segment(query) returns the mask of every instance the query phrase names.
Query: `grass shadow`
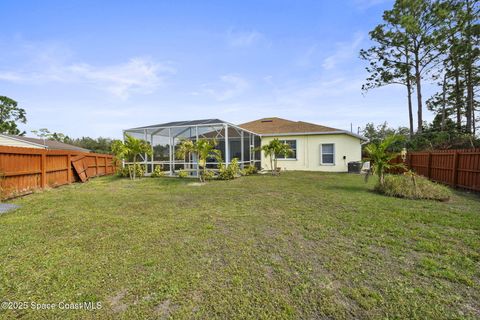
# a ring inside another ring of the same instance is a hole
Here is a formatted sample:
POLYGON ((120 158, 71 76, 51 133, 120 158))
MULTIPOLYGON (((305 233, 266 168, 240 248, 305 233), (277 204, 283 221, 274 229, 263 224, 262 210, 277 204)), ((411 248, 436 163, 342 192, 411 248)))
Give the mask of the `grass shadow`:
POLYGON ((324 189, 333 190, 343 191, 358 192, 374 192, 374 190, 370 188, 366 185, 365 186, 353 185, 333 185, 329 186, 325 186, 324 189))

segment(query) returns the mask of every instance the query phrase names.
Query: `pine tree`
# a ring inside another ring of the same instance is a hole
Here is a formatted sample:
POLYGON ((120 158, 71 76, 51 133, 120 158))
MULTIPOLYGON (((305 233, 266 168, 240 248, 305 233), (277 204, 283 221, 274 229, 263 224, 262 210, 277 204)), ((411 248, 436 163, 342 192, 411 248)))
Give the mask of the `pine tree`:
POLYGON ((362 90, 366 92, 371 89, 393 84, 398 84, 406 87, 407 95, 407 102, 409 118, 409 128, 410 136, 414 135, 414 126, 412 102, 412 96, 414 79, 411 70, 412 69, 408 41, 404 33, 399 29, 397 24, 385 23, 378 26, 369 33, 370 38, 377 44, 366 50, 362 49, 359 56, 370 63, 366 68, 369 74, 364 85, 362 86, 362 90))

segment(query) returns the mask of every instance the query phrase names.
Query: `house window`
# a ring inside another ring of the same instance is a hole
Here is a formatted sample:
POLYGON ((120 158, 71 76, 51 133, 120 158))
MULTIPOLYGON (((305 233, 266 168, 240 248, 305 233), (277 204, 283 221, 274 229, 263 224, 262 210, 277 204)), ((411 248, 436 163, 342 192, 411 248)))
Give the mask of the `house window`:
POLYGON ((324 165, 334 165, 334 161, 335 155, 334 150, 335 152, 334 144, 322 144, 321 147, 321 164, 324 165))
POLYGON ((297 149, 296 140, 280 140, 281 143, 288 144, 290 147, 292 152, 288 153, 290 154, 282 155, 276 155, 277 159, 297 160, 297 149))

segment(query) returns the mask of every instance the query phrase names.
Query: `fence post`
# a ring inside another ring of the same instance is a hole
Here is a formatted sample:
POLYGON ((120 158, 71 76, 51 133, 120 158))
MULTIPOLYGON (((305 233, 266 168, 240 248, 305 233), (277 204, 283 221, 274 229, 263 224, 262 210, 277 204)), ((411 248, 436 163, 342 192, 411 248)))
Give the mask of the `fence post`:
POLYGON ((45 188, 47 185, 47 169, 46 171, 47 163, 47 159, 46 150, 44 150, 41 154, 41 188, 45 188))
POLYGON ((67 155, 67 181, 70 185, 71 181, 71 174, 72 176, 71 167, 71 155, 69 152, 67 155))
POLYGON ((458 182, 458 170, 459 156, 458 151, 455 151, 454 153, 453 170, 453 175, 452 179, 453 183, 453 187, 456 187, 458 182))
POLYGON ((432 156, 430 151, 428 154, 427 163, 427 176, 430 180, 431 176, 431 160, 432 156))
POLYGON ((95 156, 95 170, 96 170, 95 172, 95 176, 98 176, 99 175, 98 162, 98 156, 95 156))
POLYGON ((107 156, 105 156, 103 157, 104 161, 104 174, 102 175, 108 175, 108 171, 107 167, 108 163, 107 160, 107 156))

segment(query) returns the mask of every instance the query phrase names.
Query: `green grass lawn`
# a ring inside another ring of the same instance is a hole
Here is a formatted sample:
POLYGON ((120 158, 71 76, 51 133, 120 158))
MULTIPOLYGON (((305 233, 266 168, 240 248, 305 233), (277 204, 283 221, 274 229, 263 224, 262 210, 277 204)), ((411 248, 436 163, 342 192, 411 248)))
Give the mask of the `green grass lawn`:
POLYGON ((0 296, 4 300, 41 303, 78 302, 101 302, 102 308, 94 311, 61 309, 41 310, 0 310, 0 318, 44 318, 161 319, 293 318, 312 319, 374 318, 391 319, 415 318, 422 319, 480 318, 480 197, 457 192, 450 202, 418 201, 385 197, 371 192, 373 181, 366 185, 358 175, 288 172, 279 177, 251 176, 231 181, 213 181, 203 186, 191 186, 192 180, 145 178, 137 182, 111 177, 97 178, 85 184, 77 184, 39 193, 12 201, 23 208, 0 216, 0 296))

